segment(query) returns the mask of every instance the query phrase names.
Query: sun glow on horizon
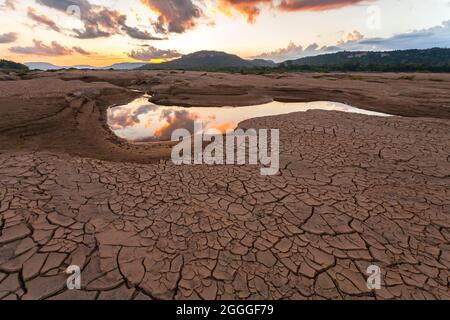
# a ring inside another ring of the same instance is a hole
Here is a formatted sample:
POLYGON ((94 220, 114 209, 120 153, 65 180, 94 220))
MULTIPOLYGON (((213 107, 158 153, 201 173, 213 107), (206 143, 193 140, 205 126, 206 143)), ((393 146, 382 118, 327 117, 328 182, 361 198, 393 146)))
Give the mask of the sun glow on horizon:
POLYGON ((261 1, 259 7, 253 7, 249 4, 231 7, 229 0, 211 0, 207 1, 189 0, 182 3, 196 5, 204 12, 201 16, 194 13, 188 18, 184 17, 190 9, 178 12, 167 12, 151 0, 126 1, 122 0, 89 0, 90 5, 89 19, 70 17, 58 7, 50 7, 32 0, 16 1, 0 0, 2 15, 0 22, 0 57, 19 62, 41 61, 61 65, 82 65, 105 66, 122 62, 140 62, 159 63, 172 60, 177 56, 203 50, 217 50, 239 55, 244 58, 252 58, 264 54, 269 58, 273 55, 283 56, 290 43, 295 43, 297 52, 314 47, 316 51, 323 47, 332 47, 340 43, 369 39, 386 38, 420 30, 428 30, 450 20, 450 7, 447 0, 432 0, 425 2, 417 0, 401 0, 394 2, 387 0, 357 1, 356 5, 340 5, 332 10, 323 10, 318 7, 313 10, 277 10, 276 4, 268 5, 269 0, 261 1), (378 5, 381 17, 380 28, 368 28, 368 5, 378 5), (104 12, 108 12, 108 21, 99 26, 91 25, 89 21, 101 21, 106 18, 104 12), (145 52, 151 48, 147 55, 132 55, 133 51, 145 52), (358 34, 363 38, 347 38, 348 34, 358 34), (101 11, 104 18, 95 17, 101 11), (7 6, 13 2, 15 8, 7 6))

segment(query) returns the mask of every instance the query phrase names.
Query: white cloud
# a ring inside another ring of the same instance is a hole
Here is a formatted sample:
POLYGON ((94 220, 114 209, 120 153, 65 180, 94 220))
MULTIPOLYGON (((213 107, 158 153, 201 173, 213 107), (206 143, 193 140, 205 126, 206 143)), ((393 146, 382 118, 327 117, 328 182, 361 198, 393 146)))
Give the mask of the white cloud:
POLYGON ((148 45, 141 49, 137 50, 133 50, 127 55, 130 57, 137 60, 146 61, 150 61, 156 59, 168 60, 180 57, 181 55, 178 51, 174 50, 165 50, 156 48, 152 46, 148 45))
POLYGON ((334 46, 324 46, 319 48, 318 44, 313 44, 305 48, 292 42, 286 48, 282 48, 277 50, 259 55, 253 58, 258 58, 269 59, 278 62, 289 60, 298 59, 304 57, 347 50, 348 51, 384 51, 395 50, 418 49, 424 49, 436 47, 450 48, 450 20, 442 23, 441 25, 427 29, 417 30, 407 33, 395 35, 387 38, 369 38, 365 39, 363 35, 357 30, 347 34, 346 38, 341 40, 334 46))

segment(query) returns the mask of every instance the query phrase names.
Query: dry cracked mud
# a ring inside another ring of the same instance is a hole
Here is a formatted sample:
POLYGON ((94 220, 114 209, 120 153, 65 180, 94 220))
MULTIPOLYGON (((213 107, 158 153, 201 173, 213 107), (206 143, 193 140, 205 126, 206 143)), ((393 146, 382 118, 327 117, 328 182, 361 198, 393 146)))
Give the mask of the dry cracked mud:
POLYGON ((282 116, 249 120, 240 125, 245 128, 281 128, 281 170, 278 176, 262 177, 257 166, 176 166, 164 159, 157 163, 111 162, 57 152, 8 150, 0 153, 0 299, 450 299, 450 121, 434 119, 383 118, 333 112, 311 111, 282 116), (82 290, 67 291, 65 270, 70 264, 82 267, 82 290), (366 268, 378 264, 382 273, 382 290, 370 291, 366 285, 366 268))

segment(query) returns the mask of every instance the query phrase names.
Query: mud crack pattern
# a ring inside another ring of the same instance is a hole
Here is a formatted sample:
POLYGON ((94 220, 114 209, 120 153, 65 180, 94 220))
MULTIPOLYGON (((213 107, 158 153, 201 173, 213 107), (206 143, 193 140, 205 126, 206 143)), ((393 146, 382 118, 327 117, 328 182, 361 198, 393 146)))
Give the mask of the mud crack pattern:
POLYGON ((313 112, 252 120, 242 123, 243 127, 281 128, 281 170, 278 176, 262 177, 257 166, 175 166, 169 161, 152 164, 115 163, 50 153, 13 152, 0 154, 0 299, 406 299, 449 299, 450 263, 450 125, 448 121, 418 119, 380 118, 330 112, 313 112), (67 291, 65 270, 70 264, 82 267, 82 291, 67 291), (372 291, 366 287, 366 267, 377 264, 382 270, 382 290, 372 291))

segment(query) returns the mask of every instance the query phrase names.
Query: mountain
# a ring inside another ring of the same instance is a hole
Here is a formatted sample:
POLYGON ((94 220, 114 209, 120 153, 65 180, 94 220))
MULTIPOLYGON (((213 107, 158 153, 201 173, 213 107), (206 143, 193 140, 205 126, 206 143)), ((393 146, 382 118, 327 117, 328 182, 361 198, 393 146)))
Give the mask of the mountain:
POLYGON ((143 66, 147 64, 145 63, 118 63, 111 66, 103 68, 105 69, 109 69, 122 70, 130 70, 138 68, 143 66))
POLYGON ((0 70, 5 70, 10 71, 8 70, 17 71, 24 71, 28 70, 27 66, 22 64, 6 60, 1 59, 0 62, 0 70))
POLYGON ((148 64, 138 69, 145 70, 191 70, 214 71, 227 71, 266 72, 304 71, 319 72, 338 71, 347 72, 358 71, 391 72, 411 72, 415 71, 432 72, 450 72, 450 49, 442 48, 422 49, 375 52, 369 51, 344 51, 336 53, 313 56, 287 61, 277 64, 269 60, 245 60, 235 55, 214 51, 201 51, 187 55, 175 60, 159 64, 148 64))
POLYGON ((386 72, 450 72, 450 48, 433 48, 421 50, 406 50, 375 52, 371 51, 347 51, 308 57, 287 61, 277 64, 270 60, 257 59, 253 60, 245 60, 238 56, 217 51, 201 51, 186 55, 178 59, 159 64, 133 63, 120 63, 104 67, 95 67, 87 65, 81 65, 69 67, 56 66, 50 63, 36 62, 24 64, 31 69, 48 70, 66 69, 70 68, 81 69, 106 70, 110 69, 119 70, 178 70, 219 71, 266 72, 280 72, 301 71, 320 72, 337 71, 346 72, 363 71, 386 72))
POLYGON ((75 65, 71 66, 68 66, 60 67, 60 69, 68 69, 72 68, 73 69, 91 69, 95 70, 102 69, 102 68, 89 65, 75 65))
POLYGON ((50 63, 40 62, 30 62, 24 64, 29 67, 30 70, 45 70, 43 71, 51 70, 72 69, 70 68, 76 69, 80 69, 103 70, 107 70, 111 69, 118 70, 130 70, 138 68, 147 64, 145 63, 119 63, 108 66, 102 67, 98 67, 87 65, 62 66, 57 66, 50 63))
POLYGON ((61 69, 63 68, 49 63, 41 62, 30 62, 24 64, 31 70, 56 70, 61 69))
POLYGON ((450 71, 450 49, 446 48, 433 48, 421 50, 416 49, 412 50, 404 50, 377 52, 367 51, 346 51, 335 53, 301 58, 296 60, 287 61, 280 64, 280 68, 294 69, 313 70, 322 68, 324 69, 338 71, 450 71))
POLYGON ((221 70, 234 68, 237 69, 249 69, 257 67, 271 67, 276 65, 274 62, 260 59, 258 60, 245 60, 236 55, 228 54, 224 52, 214 51, 201 51, 186 55, 185 55, 178 59, 158 64, 149 64, 137 69, 146 70, 158 69, 157 70, 165 69, 200 70, 221 70))
POLYGON ((259 59, 253 59, 255 60, 250 60, 255 67, 276 67, 278 64, 271 60, 259 59))

